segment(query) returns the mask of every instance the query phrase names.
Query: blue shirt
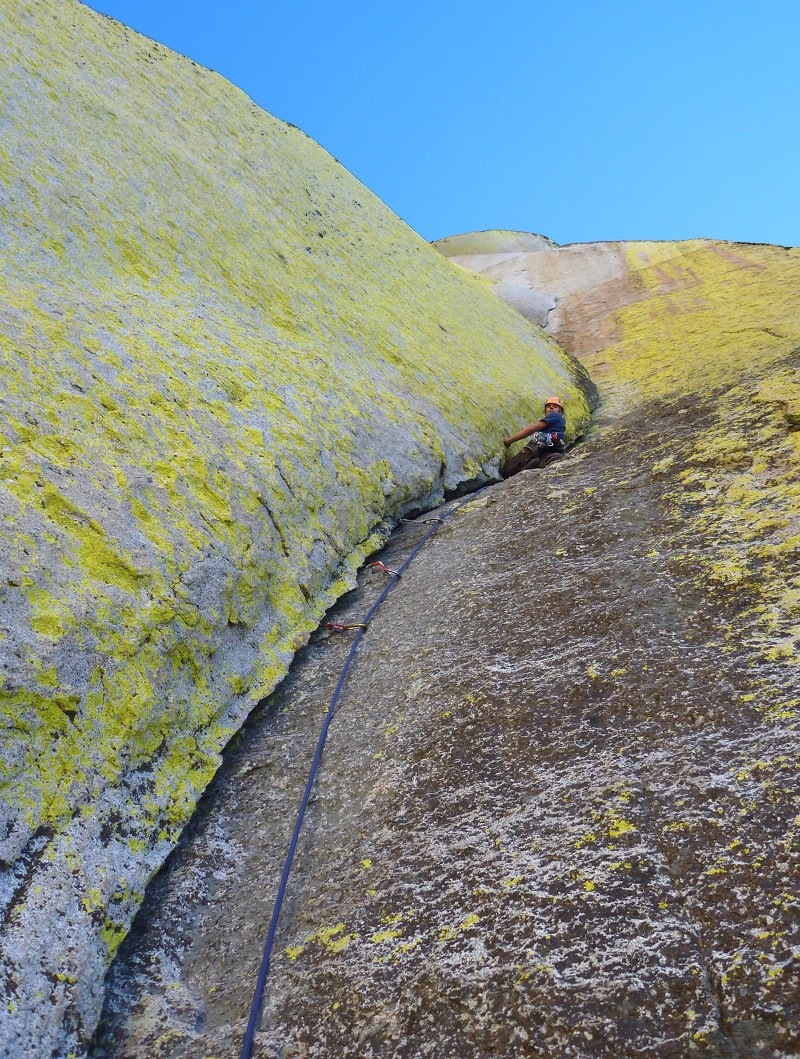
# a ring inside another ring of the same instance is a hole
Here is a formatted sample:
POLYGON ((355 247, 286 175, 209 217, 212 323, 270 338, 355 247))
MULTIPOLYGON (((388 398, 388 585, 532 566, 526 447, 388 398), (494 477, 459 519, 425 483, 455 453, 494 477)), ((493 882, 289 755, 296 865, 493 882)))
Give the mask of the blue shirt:
POLYGON ((546 425, 545 432, 557 434, 560 440, 564 441, 565 437, 566 422, 565 418, 561 413, 554 411, 544 415, 543 420, 546 425))

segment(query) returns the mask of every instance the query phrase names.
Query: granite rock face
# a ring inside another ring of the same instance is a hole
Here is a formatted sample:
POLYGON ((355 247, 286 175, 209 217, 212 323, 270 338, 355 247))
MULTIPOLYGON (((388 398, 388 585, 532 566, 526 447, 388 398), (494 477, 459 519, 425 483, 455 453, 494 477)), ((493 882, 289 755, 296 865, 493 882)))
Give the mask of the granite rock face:
POLYGON ((710 593, 741 600, 740 624, 771 660, 786 662, 786 692, 797 686, 795 671, 800 643, 800 527, 796 521, 800 491, 800 317, 796 297, 800 276, 800 248, 695 240, 681 243, 655 242, 580 244, 496 257, 457 255, 454 260, 496 281, 498 294, 509 283, 558 298, 547 325, 567 349, 581 359, 601 388, 608 415, 637 413, 641 418, 640 434, 647 435, 649 417, 668 415, 657 473, 688 538, 705 542, 696 570, 710 593))
POLYGON ((147 880, 164 860, 219 763, 221 750, 255 703, 274 687, 331 602, 351 584, 353 572, 403 512, 431 504, 466 480, 495 475, 503 434, 512 420, 533 417, 546 390, 564 391, 577 433, 588 423, 590 386, 584 371, 559 347, 431 249, 302 132, 267 115, 222 78, 72 1, 6 0, 0 10, 0 348, 0 478, 2 781, 0 844, 2 930, 0 1050, 12 1055, 69 1054, 90 1036, 99 1011, 103 975, 141 900, 147 880))
MULTIPOLYGON (((798 634, 800 630, 798 551, 799 437, 793 417, 800 349, 800 250, 699 242, 549 248, 496 264, 495 277, 554 294, 559 337, 593 367, 602 401, 587 439, 559 464, 503 482, 465 505, 439 530, 393 590, 364 637, 331 733, 282 919, 255 1054, 294 1056, 505 1056, 556 1059, 784 1058, 800 1054, 798 634)), ((312 723, 327 703, 349 644, 317 633, 281 687, 243 732, 110 974, 101 1046, 108 1059, 171 1055, 191 1059, 237 1056, 285 848, 313 749, 312 723)), ((359 621, 383 584, 367 569, 333 613, 340 621, 359 621)), ((424 528, 407 525, 389 544, 384 562, 395 567, 419 540, 424 528)))

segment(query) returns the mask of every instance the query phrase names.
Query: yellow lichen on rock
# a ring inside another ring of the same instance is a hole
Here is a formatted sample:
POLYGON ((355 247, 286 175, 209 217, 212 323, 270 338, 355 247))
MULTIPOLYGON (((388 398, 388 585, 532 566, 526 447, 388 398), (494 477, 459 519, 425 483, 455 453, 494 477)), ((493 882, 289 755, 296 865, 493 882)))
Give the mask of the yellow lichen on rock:
MULTIPOLYGON (((666 513, 670 513, 685 575, 695 576, 712 596, 730 601, 738 593, 741 614, 738 640, 746 627, 766 662, 794 663, 800 655, 800 577, 789 562, 798 547, 797 503, 800 496, 800 324, 796 293, 800 284, 800 249, 713 241, 603 243, 557 247, 541 242, 524 249, 518 233, 480 233, 438 242, 441 251, 493 278, 502 293, 502 282, 525 283, 558 299, 551 330, 582 360, 599 386, 609 427, 625 423, 625 444, 638 444, 637 431, 647 430, 647 448, 660 444, 664 455, 649 465, 663 487, 666 513)), ((785 672, 781 680, 789 691, 797 679, 785 672)))
MULTIPOLYGON (((800 250, 768 246, 747 246, 700 240, 677 243, 623 243, 633 285, 641 286, 644 296, 615 310, 616 338, 596 355, 609 365, 608 375, 617 383, 632 382, 638 397, 645 400, 695 394, 712 394, 756 368, 760 372, 782 363, 795 346, 798 323, 795 292, 800 272, 800 250)), ((591 365, 591 355, 583 359, 591 365)))
MULTIPOLYGON (((42 886, 22 889, 27 916, 46 924, 45 893, 60 887, 75 940, 71 959, 84 970, 94 941, 99 975, 135 909, 148 876, 161 863, 218 764, 221 749, 249 711, 284 676, 293 655, 393 521, 410 508, 429 505, 466 479, 494 474, 507 424, 533 415, 547 390, 564 392, 575 432, 589 421, 586 374, 553 341, 496 300, 483 283, 451 267, 306 135, 266 114, 222 78, 74 2, 8 0, 0 10, 0 100, 4 133, 0 151, 0 237, 4 298, 0 313, 0 546, 6 578, 2 587, 3 861, 41 876, 42 886), (102 875, 101 899, 109 903, 121 876, 132 879, 105 926, 101 906, 88 916, 83 901, 86 875, 102 875)), ((31 943, 31 979, 20 992, 46 995, 47 932, 31 943)), ((88 970, 76 1002, 86 1026, 95 1018, 97 999, 88 970)))
POLYGON ((796 662, 800 655, 800 578, 785 562, 797 549, 800 488, 800 444, 792 415, 800 389, 800 317, 795 296, 800 280, 800 250, 766 246, 745 246, 700 241, 674 244, 627 244, 627 257, 633 274, 648 295, 616 313, 617 340, 601 352, 611 386, 624 385, 628 401, 683 403, 684 419, 673 419, 677 442, 685 451, 681 467, 673 467, 668 492, 683 541, 704 542, 705 548, 692 547, 710 592, 744 591, 750 610, 744 621, 753 626, 766 660, 796 662))

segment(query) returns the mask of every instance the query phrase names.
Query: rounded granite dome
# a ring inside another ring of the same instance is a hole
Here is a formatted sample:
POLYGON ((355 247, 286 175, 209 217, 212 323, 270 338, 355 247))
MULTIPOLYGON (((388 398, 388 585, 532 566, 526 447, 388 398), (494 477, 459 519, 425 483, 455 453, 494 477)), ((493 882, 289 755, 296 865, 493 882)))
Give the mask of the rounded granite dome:
POLYGON ((478 232, 458 234, 435 241, 431 244, 445 256, 527 252, 531 252, 558 247, 557 243, 545 236, 533 233, 503 230, 491 230, 478 232))

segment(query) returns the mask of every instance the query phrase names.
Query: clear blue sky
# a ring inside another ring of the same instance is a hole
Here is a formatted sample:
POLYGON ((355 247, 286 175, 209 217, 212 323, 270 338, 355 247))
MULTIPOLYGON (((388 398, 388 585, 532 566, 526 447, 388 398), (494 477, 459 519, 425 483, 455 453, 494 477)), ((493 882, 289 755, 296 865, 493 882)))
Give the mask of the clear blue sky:
POLYGON ((123 0, 93 0, 90 5, 224 75, 271 113, 300 127, 323 146, 427 240, 474 229, 505 228, 544 233, 560 243, 606 239, 672 239, 704 236, 746 241, 800 245, 800 2, 789 0, 435 0, 123 0))

